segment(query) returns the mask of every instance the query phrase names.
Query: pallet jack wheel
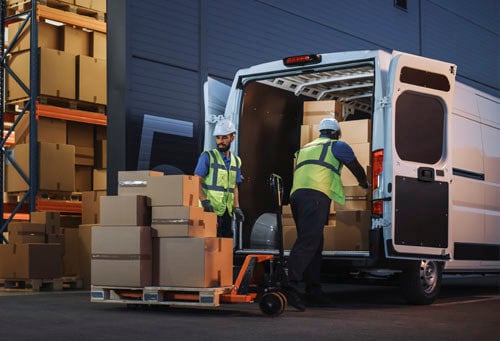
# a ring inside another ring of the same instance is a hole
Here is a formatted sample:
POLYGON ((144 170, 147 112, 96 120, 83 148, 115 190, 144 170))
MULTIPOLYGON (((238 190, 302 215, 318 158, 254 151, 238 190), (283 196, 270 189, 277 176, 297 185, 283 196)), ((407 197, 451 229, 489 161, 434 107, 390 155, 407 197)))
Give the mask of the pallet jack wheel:
POLYGON ((265 315, 272 316, 277 316, 281 314, 285 309, 286 303, 286 299, 283 299, 282 293, 276 292, 270 292, 272 293, 267 293, 263 295, 260 301, 259 306, 261 310, 265 315))

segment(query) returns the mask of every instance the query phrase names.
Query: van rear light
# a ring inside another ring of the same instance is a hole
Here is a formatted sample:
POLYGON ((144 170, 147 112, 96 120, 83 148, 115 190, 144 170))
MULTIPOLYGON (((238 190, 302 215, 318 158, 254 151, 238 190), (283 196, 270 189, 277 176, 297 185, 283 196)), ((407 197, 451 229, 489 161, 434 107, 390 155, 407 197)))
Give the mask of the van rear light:
POLYGON ((302 55, 287 57, 283 59, 283 62, 285 66, 300 66, 310 64, 316 64, 321 62, 321 55, 317 54, 312 54, 308 55, 302 55))
MULTIPOLYGON (((382 173, 383 157, 383 150, 377 150, 372 153, 372 190, 375 191, 379 188, 379 180, 382 173)), ((383 202, 380 200, 374 200, 372 203, 372 214, 382 216, 383 214, 383 202)))

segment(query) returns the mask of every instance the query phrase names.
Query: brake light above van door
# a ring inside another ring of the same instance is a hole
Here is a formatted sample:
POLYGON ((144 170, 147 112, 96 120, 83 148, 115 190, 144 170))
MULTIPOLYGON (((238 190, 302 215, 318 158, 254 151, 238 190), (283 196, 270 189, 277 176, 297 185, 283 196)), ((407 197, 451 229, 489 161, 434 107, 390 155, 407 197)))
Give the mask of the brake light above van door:
MULTIPOLYGON (((383 158, 384 156, 383 150, 377 150, 372 153, 372 191, 375 192, 379 188, 380 182, 379 182, 382 171, 383 158)), ((372 201, 372 214, 374 215, 383 216, 383 201, 376 199, 372 201)))

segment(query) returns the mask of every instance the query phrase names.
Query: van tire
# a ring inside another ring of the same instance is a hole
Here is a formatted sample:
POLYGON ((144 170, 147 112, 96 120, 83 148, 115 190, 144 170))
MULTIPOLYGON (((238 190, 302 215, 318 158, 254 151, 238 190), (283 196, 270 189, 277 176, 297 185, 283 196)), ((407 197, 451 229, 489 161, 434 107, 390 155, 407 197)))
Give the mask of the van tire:
POLYGON ((400 278, 400 284, 402 293, 407 303, 415 305, 427 305, 432 304, 439 294, 441 286, 443 269, 444 265, 442 262, 422 260, 423 261, 409 261, 404 268, 400 278))

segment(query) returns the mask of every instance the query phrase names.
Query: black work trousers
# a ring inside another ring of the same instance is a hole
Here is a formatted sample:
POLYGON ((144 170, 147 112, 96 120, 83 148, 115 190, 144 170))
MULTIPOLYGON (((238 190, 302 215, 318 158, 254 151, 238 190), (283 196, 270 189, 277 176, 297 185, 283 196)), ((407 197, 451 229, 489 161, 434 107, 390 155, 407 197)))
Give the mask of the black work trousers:
POLYGON ((321 291, 321 280, 320 282, 323 244, 323 232, 324 226, 327 222, 330 209, 331 199, 323 193, 315 190, 307 189, 299 189, 292 194, 290 201, 293 216, 296 224, 297 232, 297 239, 291 251, 288 261, 288 275, 290 284, 293 285, 304 280, 306 286, 307 293, 316 293, 321 291))
POLYGON ((217 237, 230 238, 234 237, 233 236, 232 225, 232 217, 229 213, 227 209, 226 209, 225 213, 221 216, 217 216, 217 224, 218 222, 217 231, 217 237))

